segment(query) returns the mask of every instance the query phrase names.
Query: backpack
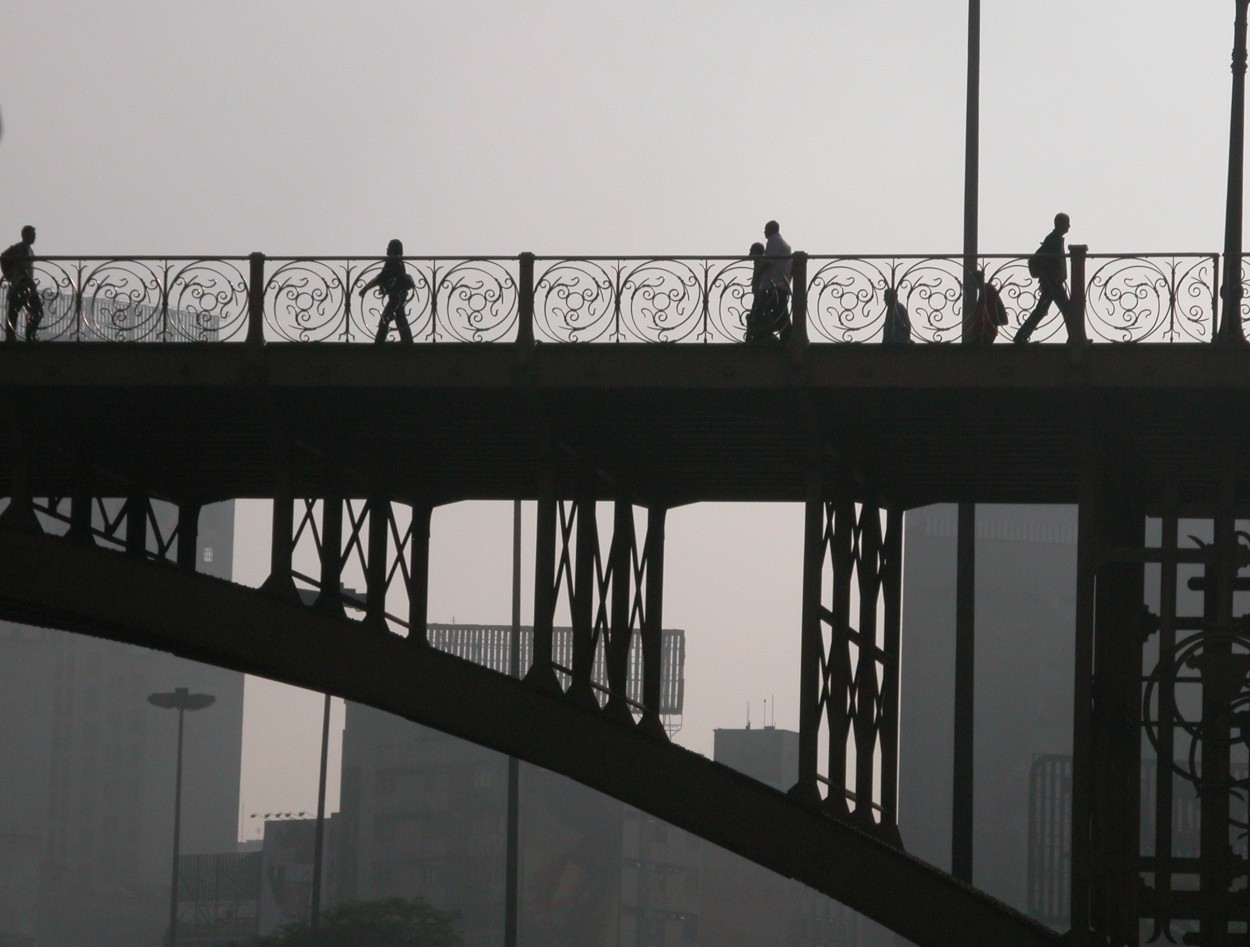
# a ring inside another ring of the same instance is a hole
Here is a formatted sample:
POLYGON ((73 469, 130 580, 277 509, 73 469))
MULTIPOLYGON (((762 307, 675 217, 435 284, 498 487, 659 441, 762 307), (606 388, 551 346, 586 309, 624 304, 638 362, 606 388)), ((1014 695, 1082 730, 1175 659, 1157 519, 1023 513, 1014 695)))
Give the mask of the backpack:
POLYGON ((1008 324, 1008 314, 999 294, 997 287, 987 281, 982 292, 982 302, 986 316, 991 324, 995 326, 1002 326, 1008 324))
POLYGON ((1042 248, 1040 245, 1038 250, 1027 258, 1027 264, 1029 275, 1034 278, 1041 278, 1046 271, 1046 263, 1042 257, 1042 248))
POLYGON ((0 254, 0 275, 12 283, 21 273, 21 259, 24 255, 24 245, 21 241, 10 246, 0 254))

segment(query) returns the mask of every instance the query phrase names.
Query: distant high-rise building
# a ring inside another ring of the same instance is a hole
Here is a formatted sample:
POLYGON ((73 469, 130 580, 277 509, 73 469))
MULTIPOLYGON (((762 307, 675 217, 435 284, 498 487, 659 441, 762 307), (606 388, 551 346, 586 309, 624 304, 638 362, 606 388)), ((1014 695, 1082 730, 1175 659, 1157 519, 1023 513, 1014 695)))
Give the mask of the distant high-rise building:
MULTIPOLYGON (((653 817, 540 768, 522 765, 520 804, 520 930, 522 943, 605 945, 616 947, 874 947, 893 943, 852 912, 825 897, 653 817)), ((466 943, 484 947, 503 944, 507 757, 384 713, 348 703, 344 737, 338 892, 345 901, 419 895, 440 908, 459 912, 466 943)), ((797 779, 797 733, 768 727, 761 730, 717 730, 715 758, 779 790, 788 789, 797 779)), ((506 667, 506 629, 471 626, 431 626, 431 639, 439 646, 489 666, 506 667)), ((665 632, 665 721, 671 728, 679 711, 684 649, 682 632, 665 632)), ((556 662, 572 642, 566 628, 556 635, 556 662)), ((522 652, 528 654, 528 629, 523 630, 522 652)))
POLYGON ((744 729, 714 729, 714 759, 775 789, 787 792, 798 780, 799 739, 796 731, 780 730, 773 726, 754 729, 748 726, 744 729))
MULTIPOLYGON (((215 704, 186 718, 181 846, 184 853, 228 851, 237 840, 244 676, 160 652, 81 635, 0 622, 0 870, 22 881, 17 887, 0 886, 0 943, 31 943, 43 947, 156 947, 166 930, 171 869, 177 717, 148 704, 148 694, 184 687, 216 696, 215 704), (32 879, 37 892, 33 912, 27 892, 32 879)), ((202 510, 197 554, 201 571, 225 578, 232 573, 233 503, 223 503, 202 510)))
MULTIPOLYGON (((466 942, 479 947, 502 944, 505 888, 507 757, 370 708, 348 702, 344 729, 337 893, 343 901, 419 895, 438 908, 459 912, 466 942)), ((535 943, 615 943, 621 890, 623 809, 620 803, 536 767, 521 766, 522 931, 535 943), (569 924, 577 925, 577 937, 565 941, 569 924), (594 885, 576 885, 572 879, 593 879, 594 885), (578 938, 602 937, 610 928, 612 940, 578 938)), ((507 671, 510 628, 503 626, 431 625, 428 630, 432 645, 500 671, 507 671)), ((662 721, 671 732, 680 725, 685 633, 666 629, 663 633, 662 721)), ((571 666, 572 630, 558 627, 554 639, 554 658, 557 665, 571 666)), ((631 698, 640 698, 640 665, 632 661, 628 685, 631 698)), ((522 667, 529 663, 533 631, 526 627, 521 634, 522 667)), ((602 667, 596 664, 595 678, 603 683, 602 667)))
MULTIPOLYGON (((1071 753, 1076 571, 1076 509, 1068 506, 977 505, 976 529, 974 793, 973 884, 1022 911, 1028 911, 1029 775, 1038 755, 1071 753)), ((905 532, 903 626, 901 673, 899 824, 907 851, 946 870, 950 868, 953 800, 956 506, 942 505, 907 512, 905 532)))

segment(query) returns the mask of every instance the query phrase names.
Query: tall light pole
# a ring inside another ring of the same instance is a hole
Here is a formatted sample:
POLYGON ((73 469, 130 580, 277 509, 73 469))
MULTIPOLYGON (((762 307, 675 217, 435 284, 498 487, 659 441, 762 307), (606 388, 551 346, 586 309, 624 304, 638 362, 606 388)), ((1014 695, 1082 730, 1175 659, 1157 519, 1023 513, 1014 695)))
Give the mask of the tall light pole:
MULTIPOLYGON (((519 930, 519 761, 513 756, 508 756, 505 903, 505 947, 517 947, 519 930)), ((520 678, 521 564, 521 523, 522 509, 520 500, 513 500, 513 565, 511 630, 509 648, 509 675, 514 678, 520 678)))
POLYGON ((1224 258, 1224 269, 1222 285, 1223 318, 1219 328, 1219 341, 1228 344, 1245 342, 1241 316, 1242 289, 1241 284, 1243 190, 1245 78, 1247 69, 1247 10, 1250 0, 1235 0, 1236 7, 1234 44, 1232 52, 1232 85, 1224 258))
POLYGON ((174 709, 178 711, 178 728, 172 865, 169 931, 169 947, 176 947, 181 799, 184 726, 184 716, 187 711, 194 711, 206 708, 215 702, 215 697, 207 694, 192 694, 186 687, 180 687, 171 692, 150 694, 148 702, 162 709, 174 709))

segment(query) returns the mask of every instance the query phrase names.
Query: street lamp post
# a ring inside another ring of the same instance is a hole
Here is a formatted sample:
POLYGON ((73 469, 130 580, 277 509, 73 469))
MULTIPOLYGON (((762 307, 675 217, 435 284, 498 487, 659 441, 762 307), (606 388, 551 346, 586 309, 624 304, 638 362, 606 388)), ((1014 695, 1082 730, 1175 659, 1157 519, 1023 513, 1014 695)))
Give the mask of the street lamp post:
POLYGON ((180 826, 184 722, 185 712, 205 709, 215 702, 215 697, 207 694, 192 694, 184 686, 169 692, 150 694, 147 701, 160 709, 174 709, 178 711, 178 730, 173 841, 173 856, 171 882, 169 933, 169 947, 176 947, 180 826))
POLYGON ((1235 0, 1236 9, 1232 61, 1232 84, 1229 157, 1226 210, 1223 284, 1222 288, 1223 318, 1219 328, 1219 339, 1225 343, 1241 343, 1245 341, 1241 318, 1242 289, 1241 284, 1243 191, 1245 78, 1247 69, 1247 10, 1250 0, 1235 0))

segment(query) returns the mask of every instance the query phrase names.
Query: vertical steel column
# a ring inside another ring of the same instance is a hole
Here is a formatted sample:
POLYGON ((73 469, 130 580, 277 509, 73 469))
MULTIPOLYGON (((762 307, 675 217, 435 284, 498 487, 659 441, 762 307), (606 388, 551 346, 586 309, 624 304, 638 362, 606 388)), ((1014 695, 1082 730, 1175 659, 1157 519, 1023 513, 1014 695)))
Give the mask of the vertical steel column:
MULTIPOLYGON (((1142 608, 1145 600, 1142 563, 1120 555, 1117 561, 1104 562, 1097 575, 1095 610, 1093 799, 1092 824, 1100 900, 1095 900, 1095 929, 1115 943, 1136 944, 1139 924, 1138 898, 1139 886, 1141 754, 1142 608)), ((1101 499, 1103 530, 1106 543, 1113 548, 1135 552, 1144 548, 1144 513, 1132 493, 1132 479, 1119 470, 1112 492, 1101 499)))
MULTIPOLYGON (((1230 940, 1230 887, 1233 879, 1232 860, 1234 856, 1230 842, 1231 753, 1232 705, 1242 682, 1241 674, 1229 670, 1232 647, 1227 638, 1211 637, 1204 647, 1199 671, 1202 687, 1202 715, 1201 776, 1198 785, 1200 804, 1200 906, 1203 943, 1212 947, 1225 947, 1245 940, 1230 940)), ((1239 544, 1236 533, 1234 460, 1236 455, 1232 444, 1221 451, 1221 489, 1214 524, 1214 558, 1207 571, 1204 598, 1204 631, 1227 632, 1233 625, 1233 603, 1238 567, 1239 544)))
POLYGON ((646 579, 644 618, 641 631, 643 662, 643 698, 644 710, 640 728, 658 739, 667 738, 660 715, 662 690, 664 553, 665 539, 666 507, 649 507, 645 545, 646 579))
POLYGON ((554 583, 556 560, 557 505, 552 477, 547 474, 542 485, 537 505, 535 559, 533 659, 525 680, 553 693, 561 693, 561 688, 553 667, 553 627, 556 602, 556 589, 554 583))
POLYGON ((821 656, 823 665, 821 710, 828 724, 828 749, 827 773, 829 790, 825 805, 837 815, 847 815, 853 812, 847 784, 849 738, 855 724, 849 699, 855 684, 851 662, 852 629, 850 624, 852 579, 855 573, 855 503, 850 500, 838 500, 826 505, 826 523, 830 523, 832 544, 826 548, 832 567, 832 600, 830 609, 828 650, 821 656))
POLYGON ((1232 88, 1230 116, 1229 155, 1226 208, 1222 298, 1223 302, 1223 316, 1217 336, 1218 341, 1225 344, 1237 344, 1245 341, 1241 312, 1242 287, 1241 283, 1244 155, 1244 117, 1245 77, 1247 69, 1247 10, 1250 0, 1235 0, 1235 34, 1231 60, 1232 88))
POLYGON ((636 545, 632 504, 622 498, 614 503, 614 526, 608 566, 611 579, 609 633, 606 652, 607 675, 609 694, 605 709, 610 716, 623 721, 632 721, 632 715, 627 698, 629 660, 632 642, 631 606, 635 589, 632 568, 633 553, 636 545))
MULTIPOLYGON (((1176 681, 1172 674, 1161 675, 1157 693, 1158 743, 1155 783, 1156 812, 1154 889, 1161 917, 1170 919, 1173 909, 1173 805, 1175 773, 1165 762, 1175 759, 1176 681)), ((1162 531, 1160 581, 1158 660, 1161 665, 1174 663, 1177 640, 1178 517, 1171 503, 1161 519, 1162 531)))
POLYGON ((953 876, 971 885, 973 877, 975 684, 975 570, 976 506, 972 503, 959 503, 957 514, 956 612, 953 800, 951 862, 953 876))
POLYGON ((412 507, 412 514, 409 543, 409 570, 408 575, 409 621, 408 643, 419 646, 429 646, 427 627, 428 617, 429 553, 430 529, 433 506, 427 502, 416 502, 412 507))
MULTIPOLYGON (((507 770, 507 801, 504 947, 518 947, 519 897, 519 762, 515 756, 509 756, 507 770)), ((521 590, 521 500, 515 500, 513 504, 513 556, 511 629, 509 644, 509 676, 515 679, 520 677, 521 590)))
POLYGON ((67 539, 84 545, 94 545, 94 537, 92 532, 93 500, 88 483, 88 475, 83 463, 80 459, 75 465, 72 477, 72 494, 70 500, 70 519, 67 539))
POLYGON ((294 512, 293 507, 294 501, 291 483, 290 456, 289 450, 281 449, 274 456, 274 498, 272 506, 271 539, 271 558, 270 573, 261 588, 265 593, 294 604, 301 601, 293 581, 294 512))
POLYGON ((1142 648, 1144 510, 1134 475, 1123 459, 1137 454, 1125 445, 1106 445, 1100 457, 1089 451, 1082 496, 1078 558, 1078 603, 1073 788, 1073 878, 1071 896, 1074 930, 1098 944, 1137 944, 1139 926, 1142 648))
MULTIPOLYGON (((881 725, 880 745, 882 825, 896 828, 898 820, 899 714, 901 663, 902 603, 904 552, 904 513, 900 510, 892 508, 886 510, 886 534, 883 547, 885 562, 882 574, 884 625, 883 647, 890 659, 885 663, 881 696, 885 717, 881 725)), ((901 837, 897 841, 901 848, 901 837)))
POLYGON ((313 605, 317 610, 338 616, 345 615, 342 599, 342 549, 343 499, 336 495, 322 498, 322 522, 320 556, 320 591, 313 605))
MULTIPOLYGON (((178 515, 177 566, 180 571, 196 572, 198 562, 198 526, 201 507, 199 503, 183 503, 178 505, 178 515)), ((71 505, 71 521, 73 517, 73 509, 71 505)))
POLYGON ((819 741, 824 709, 824 646, 821 620, 823 571, 826 548, 827 508, 824 497, 824 477, 819 473, 808 474, 804 520, 804 550, 802 582, 800 677, 799 702, 798 781, 789 793, 806 804, 817 806, 821 801, 818 779, 819 771, 819 741))
MULTIPOLYGON (((856 563, 859 597, 859 618, 856 628, 853 713, 850 722, 855 738, 855 807, 852 813, 866 824, 874 824, 872 803, 875 798, 874 785, 877 772, 878 741, 884 714, 879 715, 881 678, 879 668, 886 666, 878 640, 878 610, 881 596, 882 532, 880 508, 864 504, 860 508, 858 559, 856 563)), ((847 661, 849 666, 851 649, 847 647, 847 661)), ((848 699, 846 706, 850 714, 851 703, 848 699)))
POLYGON ((329 728, 331 712, 331 694, 325 693, 323 700, 323 717, 320 750, 317 809, 316 813, 313 866, 310 911, 310 928, 318 929, 320 919, 324 854, 324 837, 327 782, 329 728))
POLYGON ((388 632, 386 621, 386 605, 388 561, 388 532, 391 514, 391 504, 378 490, 368 498, 368 527, 369 531, 366 573, 366 605, 364 624, 375 631, 388 632))
POLYGON ((1097 566, 1101 553, 1095 520, 1096 508, 1095 460, 1090 457, 1091 445, 1086 443, 1086 465, 1082 471, 1078 509, 1078 533, 1076 611, 1074 633, 1074 686, 1070 893, 1071 929, 1075 947, 1089 946, 1092 911, 1090 894, 1093 881, 1090 827, 1092 754, 1094 623, 1095 581, 1097 566))
POLYGON ((594 609, 596 593, 597 529, 596 503, 587 491, 576 500, 576 546, 571 608, 573 643, 572 666, 572 681, 567 695, 580 705, 592 709, 599 709, 592 685, 592 674, 597 642, 595 636, 594 609))
POLYGON ((125 550, 127 555, 138 557, 145 557, 147 550, 148 522, 149 501, 145 495, 133 491, 125 501, 124 514, 126 519, 125 528, 125 550))

